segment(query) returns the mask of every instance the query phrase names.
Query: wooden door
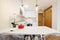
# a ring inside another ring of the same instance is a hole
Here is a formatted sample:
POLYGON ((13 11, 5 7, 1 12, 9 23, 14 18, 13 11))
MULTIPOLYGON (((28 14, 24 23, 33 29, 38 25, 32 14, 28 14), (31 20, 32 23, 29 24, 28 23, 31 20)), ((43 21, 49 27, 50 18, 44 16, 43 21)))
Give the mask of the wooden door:
POLYGON ((44 15, 44 25, 48 27, 52 28, 52 8, 48 8, 50 9, 45 10, 44 15))
POLYGON ((43 13, 38 13, 38 26, 43 26, 43 13))

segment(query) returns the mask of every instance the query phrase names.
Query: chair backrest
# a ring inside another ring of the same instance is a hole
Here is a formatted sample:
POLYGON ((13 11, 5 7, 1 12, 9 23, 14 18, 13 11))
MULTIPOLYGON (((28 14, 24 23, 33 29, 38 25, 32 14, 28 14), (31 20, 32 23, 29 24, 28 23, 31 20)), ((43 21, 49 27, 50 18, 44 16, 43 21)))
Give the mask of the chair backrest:
POLYGON ((52 33, 54 34, 49 34, 45 35, 44 39, 47 40, 60 40, 60 34, 58 33, 52 33))

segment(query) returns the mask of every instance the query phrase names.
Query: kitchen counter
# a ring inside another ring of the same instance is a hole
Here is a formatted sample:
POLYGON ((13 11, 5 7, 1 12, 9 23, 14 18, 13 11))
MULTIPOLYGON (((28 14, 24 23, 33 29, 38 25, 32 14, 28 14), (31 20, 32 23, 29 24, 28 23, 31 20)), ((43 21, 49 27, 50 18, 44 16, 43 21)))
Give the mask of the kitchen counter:
POLYGON ((1 33, 10 33, 15 34, 13 33, 18 34, 46 34, 55 33, 59 33, 59 32, 53 29, 43 26, 41 27, 25 27, 22 29, 12 28, 8 28, 1 31, 0 32, 1 33), (11 30, 11 31, 10 32, 10 30, 11 30))

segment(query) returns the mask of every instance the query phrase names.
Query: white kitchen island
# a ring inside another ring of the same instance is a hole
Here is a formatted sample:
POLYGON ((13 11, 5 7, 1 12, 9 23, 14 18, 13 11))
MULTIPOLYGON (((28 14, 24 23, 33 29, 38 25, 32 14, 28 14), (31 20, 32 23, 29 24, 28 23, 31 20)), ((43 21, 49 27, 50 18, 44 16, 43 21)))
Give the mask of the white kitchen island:
POLYGON ((45 38, 44 37, 46 34, 60 33, 57 31, 53 29, 52 29, 45 26, 41 26, 41 27, 24 27, 23 29, 18 29, 18 28, 8 28, 0 31, 0 36, 3 39, 4 38, 4 39, 7 39, 6 36, 1 36, 2 33, 4 35, 5 34, 5 35, 8 35, 8 40, 11 37, 11 39, 10 40, 14 38, 15 39, 18 40, 18 39, 15 38, 19 38, 19 40, 23 39, 24 40, 25 39, 25 40, 31 40, 34 39, 34 40, 45 40, 45 38), (36 37, 33 37, 33 35, 36 37), (26 38, 26 37, 28 37, 26 38), (31 39, 31 38, 33 38, 31 39), (10 35, 10 36, 9 36, 10 35), (22 35, 22 36, 21 35, 22 35), (25 36, 26 35, 26 36, 25 36), (11 36, 12 36, 12 37, 11 36), (28 39, 27 39, 28 38, 28 39))
POLYGON ((13 33, 18 34, 46 34, 55 33, 59 33, 59 32, 53 29, 43 26, 41 27, 24 27, 23 29, 13 28, 8 28, 1 31, 0 32, 1 33, 10 33, 15 34, 13 33), (12 30, 14 31, 9 31, 12 30))

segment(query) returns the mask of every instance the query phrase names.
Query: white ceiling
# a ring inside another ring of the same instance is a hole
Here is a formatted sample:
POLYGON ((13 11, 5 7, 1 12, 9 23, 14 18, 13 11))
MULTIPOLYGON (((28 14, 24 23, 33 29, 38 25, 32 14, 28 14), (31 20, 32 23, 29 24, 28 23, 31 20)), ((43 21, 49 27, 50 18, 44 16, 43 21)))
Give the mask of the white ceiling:
POLYGON ((38 0, 38 4, 41 10, 42 8, 43 10, 47 8, 52 5, 52 0, 38 0))
MULTIPOLYGON (((44 10, 50 6, 52 5, 52 0, 37 0, 37 3, 40 10, 44 10)), ((23 4, 28 6, 28 9, 34 9, 36 5, 36 0, 23 0, 23 4)), ((22 0, 17 0, 21 3, 22 0)))
MULTIPOLYGON (((52 5, 52 0, 37 0, 37 3, 40 9, 44 9, 43 10, 52 5)), ((36 0, 23 0, 24 4, 30 6, 28 7, 32 6, 30 7, 35 7, 36 3, 36 0)))

